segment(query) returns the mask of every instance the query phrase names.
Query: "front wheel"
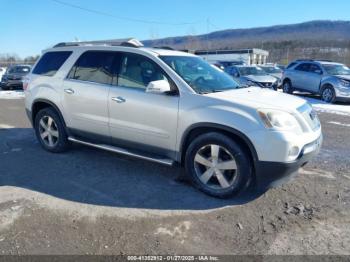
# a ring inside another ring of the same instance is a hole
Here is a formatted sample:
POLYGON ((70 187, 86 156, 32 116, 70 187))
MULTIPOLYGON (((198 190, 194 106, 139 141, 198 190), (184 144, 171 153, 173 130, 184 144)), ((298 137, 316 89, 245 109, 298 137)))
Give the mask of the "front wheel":
POLYGON ((326 86, 322 91, 321 96, 322 100, 328 103, 332 103, 334 102, 336 97, 335 92, 333 88, 334 87, 328 86, 326 86))
POLYGON ((241 146, 228 137, 220 133, 212 132, 197 137, 190 145, 186 153, 185 166, 186 172, 191 178, 195 186, 209 195, 222 198, 231 196, 241 191, 246 188, 251 180, 252 174, 251 161, 249 156, 241 146))

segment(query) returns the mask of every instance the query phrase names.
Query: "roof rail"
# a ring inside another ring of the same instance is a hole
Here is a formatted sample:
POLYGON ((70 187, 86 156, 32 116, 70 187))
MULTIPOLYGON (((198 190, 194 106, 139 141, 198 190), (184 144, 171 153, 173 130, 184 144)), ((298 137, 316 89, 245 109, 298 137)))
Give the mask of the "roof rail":
POLYGON ((171 47, 167 46, 157 46, 152 48, 159 49, 171 50, 175 50, 171 47))
POLYGON ((319 61, 317 62, 333 62, 332 60, 320 59, 298 59, 294 61, 298 62, 303 61, 315 62, 319 61))
POLYGON ((125 38, 127 39, 123 39, 103 40, 94 41, 68 42, 62 42, 55 45, 54 48, 60 47, 75 46, 89 46, 93 45, 112 46, 117 46, 138 47, 142 47, 143 45, 141 42, 134 38, 125 38))
POLYGON ((295 61, 297 62, 302 61, 310 61, 311 62, 316 60, 310 59, 297 59, 295 61))

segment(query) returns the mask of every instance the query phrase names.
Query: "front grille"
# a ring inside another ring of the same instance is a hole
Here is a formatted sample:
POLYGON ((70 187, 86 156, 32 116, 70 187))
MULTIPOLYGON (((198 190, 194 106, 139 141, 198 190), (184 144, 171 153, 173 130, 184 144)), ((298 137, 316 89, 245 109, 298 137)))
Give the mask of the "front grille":
POLYGON ((264 87, 268 88, 272 86, 273 83, 267 82, 260 82, 259 84, 263 87, 264 87))
POLYGON ((312 130, 316 130, 320 128, 320 122, 316 113, 310 104, 306 103, 304 105, 298 108, 298 110, 306 121, 309 126, 312 130))

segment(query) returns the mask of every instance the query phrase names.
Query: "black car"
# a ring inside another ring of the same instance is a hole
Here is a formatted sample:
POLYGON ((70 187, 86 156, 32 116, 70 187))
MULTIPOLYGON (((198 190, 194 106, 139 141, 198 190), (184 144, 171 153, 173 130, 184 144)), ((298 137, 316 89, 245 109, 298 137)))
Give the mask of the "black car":
POLYGON ((6 72, 2 77, 0 84, 0 85, 3 90, 16 89, 18 88, 21 89, 23 88, 23 83, 22 81, 24 76, 25 76, 30 72, 31 68, 31 66, 27 65, 13 65, 8 68, 6 72))

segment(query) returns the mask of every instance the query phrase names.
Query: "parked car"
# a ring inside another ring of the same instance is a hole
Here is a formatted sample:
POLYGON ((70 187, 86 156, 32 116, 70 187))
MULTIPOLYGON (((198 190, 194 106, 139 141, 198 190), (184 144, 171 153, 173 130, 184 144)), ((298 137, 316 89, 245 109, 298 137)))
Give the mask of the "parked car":
POLYGON ((307 163, 319 150, 322 139, 321 126, 315 112, 304 99, 256 87, 244 88, 225 73, 192 54, 169 50, 146 48, 138 41, 131 39, 118 41, 67 43, 62 43, 45 51, 24 83, 26 112, 34 128, 38 141, 45 150, 56 153, 66 150, 70 141, 167 165, 179 164, 183 166, 186 174, 198 188, 208 194, 218 197, 227 197, 244 190, 252 183, 262 188, 275 186, 296 174, 299 167, 307 163))
POLYGON ((278 82, 277 85, 278 88, 282 86, 282 76, 283 70, 278 67, 279 66, 271 65, 263 65, 259 66, 261 68, 268 74, 276 78, 278 82))
POLYGON ((9 66, 7 70, 1 79, 0 85, 3 90, 22 88, 23 82, 23 78, 29 73, 31 69, 31 65, 11 65, 13 66, 9 66))
POLYGON ((232 76, 235 80, 239 82, 240 84, 248 86, 257 86, 263 88, 270 88, 276 90, 277 90, 278 86, 278 81, 275 77, 268 74, 262 69, 260 67, 256 66, 242 66, 236 65, 238 66, 231 66, 225 69, 225 72, 232 76))
POLYGON ((320 95, 323 101, 330 103, 337 101, 350 101, 350 70, 346 65, 329 61, 315 60, 296 60, 288 65, 283 75, 283 91, 290 94, 297 90, 304 91, 320 95))

